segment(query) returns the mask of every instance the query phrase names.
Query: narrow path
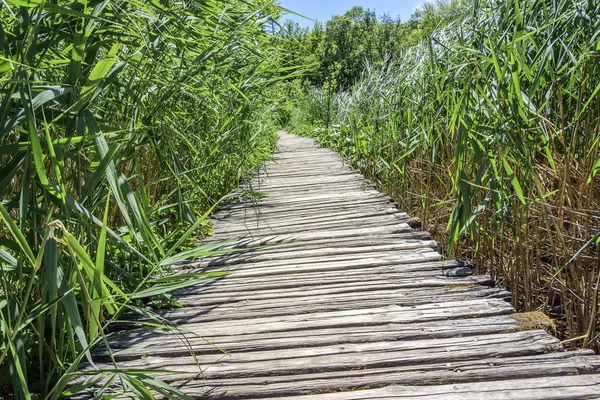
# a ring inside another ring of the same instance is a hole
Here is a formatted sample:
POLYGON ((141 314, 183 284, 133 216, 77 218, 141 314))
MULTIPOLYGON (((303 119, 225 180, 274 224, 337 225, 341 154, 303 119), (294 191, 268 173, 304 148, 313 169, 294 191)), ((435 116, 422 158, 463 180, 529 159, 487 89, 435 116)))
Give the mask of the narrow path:
POLYGON ((214 218, 215 240, 241 236, 231 247, 270 245, 254 251, 216 256, 176 267, 182 272, 201 270, 230 271, 231 275, 219 281, 178 291, 176 297, 186 308, 160 312, 163 317, 190 332, 183 342, 181 334, 158 334, 142 329, 128 330, 110 339, 121 368, 155 368, 175 370, 181 373, 160 377, 195 397, 254 398, 310 395, 309 399, 370 399, 411 398, 434 399, 600 399, 600 358, 589 351, 564 352, 557 340, 543 330, 527 330, 521 318, 515 318, 509 292, 493 287, 489 276, 473 276, 470 267, 442 259, 428 233, 415 231, 407 223, 410 217, 396 208, 389 198, 378 192, 358 174, 343 165, 336 153, 318 147, 312 140, 282 133, 276 159, 251 183, 257 194, 255 201, 240 202, 223 207, 214 218), (189 349, 193 350, 204 372, 200 373, 189 349), (212 344, 230 352, 226 356, 212 344))

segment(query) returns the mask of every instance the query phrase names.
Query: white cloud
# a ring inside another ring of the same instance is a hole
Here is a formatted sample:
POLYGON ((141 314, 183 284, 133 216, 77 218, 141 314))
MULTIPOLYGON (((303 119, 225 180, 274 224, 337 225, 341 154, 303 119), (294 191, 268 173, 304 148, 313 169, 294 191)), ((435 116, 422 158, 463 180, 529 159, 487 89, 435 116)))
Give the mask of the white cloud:
POLYGON ((431 4, 435 3, 434 2, 434 0, 418 0, 420 1, 415 1, 413 7, 412 11, 415 12, 423 10, 426 3, 431 4))

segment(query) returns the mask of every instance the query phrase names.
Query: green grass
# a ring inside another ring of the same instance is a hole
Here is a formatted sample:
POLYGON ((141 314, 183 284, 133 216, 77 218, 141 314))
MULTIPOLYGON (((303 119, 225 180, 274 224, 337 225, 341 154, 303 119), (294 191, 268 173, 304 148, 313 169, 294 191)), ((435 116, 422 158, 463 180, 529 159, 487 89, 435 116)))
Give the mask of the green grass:
POLYGON ((600 245, 600 185, 597 174, 600 164, 600 1, 487 0, 455 2, 456 12, 420 44, 407 48, 384 66, 367 65, 363 74, 349 92, 333 93, 316 87, 298 101, 298 111, 290 117, 297 133, 311 135, 342 154, 396 199, 402 208, 423 219, 425 227, 441 240, 449 255, 474 257, 482 272, 489 271, 514 294, 515 305, 522 311, 543 310, 561 320, 561 333, 578 345, 600 349, 600 330, 598 325, 600 245))
MULTIPOLYGON (((280 71, 276 44, 262 27, 280 11, 272 2, 176 1, 5 1, 0 5, 0 218, 0 394, 20 399, 61 397, 70 380, 79 374, 77 367, 82 360, 91 362, 90 351, 94 346, 106 344, 105 328, 125 311, 144 311, 147 299, 205 279, 218 279, 219 274, 167 278, 168 265, 181 259, 209 253, 215 248, 192 246, 192 240, 208 230, 205 219, 219 201, 250 170, 267 158, 276 140, 272 111, 276 102, 268 87, 292 71, 280 71)), ((183 396, 149 377, 150 371, 114 371, 102 371, 74 389, 82 389, 104 378, 120 381, 120 387, 148 399, 148 388, 174 399, 183 396)))

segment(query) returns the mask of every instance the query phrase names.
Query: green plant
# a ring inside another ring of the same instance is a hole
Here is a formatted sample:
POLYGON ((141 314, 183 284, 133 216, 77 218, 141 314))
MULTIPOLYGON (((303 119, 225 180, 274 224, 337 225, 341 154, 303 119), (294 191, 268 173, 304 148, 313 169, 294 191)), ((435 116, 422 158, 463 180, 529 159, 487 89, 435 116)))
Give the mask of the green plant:
POLYGON ((16 398, 54 398, 83 389, 108 376, 141 397, 148 398, 148 388, 170 396, 182 396, 149 377, 150 371, 104 371, 70 389, 65 389, 82 359, 92 363, 90 352, 93 346, 105 344, 105 328, 125 311, 146 312, 146 299, 206 279, 217 279, 220 275, 168 276, 169 265, 183 258, 209 254, 216 248, 193 246, 193 241, 206 227, 205 219, 221 198, 250 170, 267 158, 276 139, 271 110, 276 102, 265 90, 292 70, 280 71, 276 44, 262 27, 278 14, 278 6, 270 1, 84 1, 6 0, 0 6, 0 221, 0 391, 16 398))

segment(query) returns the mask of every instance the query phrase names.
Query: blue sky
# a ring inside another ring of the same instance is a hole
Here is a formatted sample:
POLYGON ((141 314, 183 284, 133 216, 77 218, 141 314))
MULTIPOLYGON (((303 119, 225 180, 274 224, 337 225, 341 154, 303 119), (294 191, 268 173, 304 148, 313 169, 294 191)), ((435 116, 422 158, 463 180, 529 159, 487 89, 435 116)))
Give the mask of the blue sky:
MULTIPOLYGON (((278 0, 282 7, 289 9, 306 16, 320 21, 324 23, 333 15, 340 15, 355 6, 360 6, 376 11, 377 15, 388 13, 394 17, 399 16, 402 21, 407 21, 415 10, 423 4, 425 0, 278 0)), ((312 27, 314 23, 310 20, 304 19, 292 14, 282 16, 282 20, 290 19, 299 22, 301 26, 308 27, 312 27)))

